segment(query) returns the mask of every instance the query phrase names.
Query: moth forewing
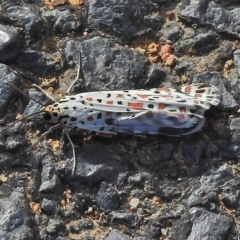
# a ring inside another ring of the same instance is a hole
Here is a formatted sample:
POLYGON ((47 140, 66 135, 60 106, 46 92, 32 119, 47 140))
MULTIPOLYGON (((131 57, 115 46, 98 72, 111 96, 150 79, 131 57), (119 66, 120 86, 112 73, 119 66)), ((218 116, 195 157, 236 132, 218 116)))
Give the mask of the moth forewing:
POLYGON ((205 120, 204 115, 205 110, 209 109, 211 105, 217 105, 220 100, 220 94, 218 90, 215 86, 203 84, 184 85, 180 91, 170 88, 158 88, 147 90, 104 91, 83 93, 62 98, 59 102, 45 108, 46 114, 49 120, 57 120, 67 127, 82 130, 90 130, 88 132, 113 134, 120 133, 155 134, 162 134, 172 136, 188 135, 201 130, 205 120))

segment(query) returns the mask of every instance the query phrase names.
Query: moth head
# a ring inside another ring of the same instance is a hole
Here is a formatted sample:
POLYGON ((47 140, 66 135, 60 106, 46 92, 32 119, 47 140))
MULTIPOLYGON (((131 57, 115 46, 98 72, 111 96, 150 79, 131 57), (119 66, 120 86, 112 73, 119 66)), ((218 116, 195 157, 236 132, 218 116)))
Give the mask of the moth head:
POLYGON ((43 117, 45 121, 57 122, 59 117, 58 111, 59 112, 58 108, 54 106, 55 104, 53 105, 49 105, 42 109, 43 115, 43 117))

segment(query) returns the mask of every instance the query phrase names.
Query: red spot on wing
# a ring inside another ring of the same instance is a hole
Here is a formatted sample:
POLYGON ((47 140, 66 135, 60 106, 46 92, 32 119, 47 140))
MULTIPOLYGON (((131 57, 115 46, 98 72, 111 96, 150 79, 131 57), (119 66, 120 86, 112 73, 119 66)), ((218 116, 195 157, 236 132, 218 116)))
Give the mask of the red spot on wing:
POLYGON ((188 93, 191 91, 191 86, 187 86, 185 89, 185 92, 188 93))
POLYGON ((184 107, 180 107, 179 110, 180 108, 180 112, 186 112, 186 108, 184 107))
POLYGON ((202 97, 202 95, 198 93, 197 94, 196 92, 195 97, 200 98, 202 97))
POLYGON ((155 90, 166 92, 168 92, 170 90, 166 87, 162 87, 164 88, 158 88, 155 90))
POLYGON ((88 116, 87 119, 89 121, 93 121, 94 120, 92 116, 88 116))
POLYGON ((163 110, 167 105, 160 103, 158 106, 158 110, 163 110))
POLYGON ((128 106, 136 109, 142 109, 143 107, 143 103, 134 102, 130 102, 129 101, 128 106))
POLYGON ((144 98, 148 98, 150 96, 146 94, 138 94, 139 97, 144 98))
POLYGON ((106 104, 112 105, 113 104, 113 100, 108 100, 107 99, 106 104))
POLYGON ((123 94, 117 94, 116 98, 124 98, 123 94))
POLYGON ((91 97, 87 97, 86 100, 89 101, 93 101, 93 98, 91 97))

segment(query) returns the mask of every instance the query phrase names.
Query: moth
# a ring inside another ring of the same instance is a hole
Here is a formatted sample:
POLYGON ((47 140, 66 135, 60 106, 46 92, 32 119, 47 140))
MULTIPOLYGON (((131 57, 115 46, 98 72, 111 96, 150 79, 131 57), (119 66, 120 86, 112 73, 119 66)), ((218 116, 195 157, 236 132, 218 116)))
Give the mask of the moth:
POLYGON ((91 133, 106 137, 111 137, 119 133, 126 133, 144 135, 151 134, 156 135, 160 134, 179 137, 184 135, 188 135, 197 132, 201 130, 205 122, 204 112, 212 105, 217 106, 220 101, 220 93, 216 86, 201 83, 183 86, 180 90, 165 87, 161 88, 156 88, 148 90, 129 90, 89 92, 64 97, 58 102, 48 106, 42 109, 44 120, 53 122, 60 123, 67 128, 76 129, 86 133, 91 133))
MULTIPOLYGON (((179 90, 166 87, 147 90, 142 89, 138 90, 127 90, 107 91, 89 92, 66 96, 59 101, 45 107, 38 112, 28 115, 29 116, 39 113, 43 115, 44 120, 57 123, 47 131, 41 135, 40 140, 50 132, 55 129, 62 126, 68 138, 73 150, 73 162, 72 175, 74 174, 76 166, 76 157, 74 147, 68 133, 68 129, 76 129, 82 132, 107 137, 111 137, 119 133, 135 134, 140 135, 149 135, 147 134, 159 135, 159 134, 178 137, 191 134, 201 130, 205 122, 204 112, 213 105, 216 106, 220 103, 220 93, 216 86, 200 83, 182 86, 179 90)), ((80 72, 84 82, 84 76, 82 71, 81 56, 80 52, 78 74, 69 89, 71 89, 73 85, 79 78, 80 72)))

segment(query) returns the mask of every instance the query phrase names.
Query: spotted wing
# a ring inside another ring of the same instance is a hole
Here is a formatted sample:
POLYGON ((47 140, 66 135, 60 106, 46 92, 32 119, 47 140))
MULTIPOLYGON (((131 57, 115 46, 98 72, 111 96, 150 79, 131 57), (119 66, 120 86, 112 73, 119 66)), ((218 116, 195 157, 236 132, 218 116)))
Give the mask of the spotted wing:
MULTIPOLYGON (((148 90, 111 91, 96 92, 79 94, 68 98, 72 98, 70 103, 74 104, 74 102, 83 104, 86 109, 84 114, 77 118, 75 123, 70 122, 69 127, 75 126, 77 128, 92 131, 108 133, 123 132, 145 134, 162 134, 174 136, 186 135, 195 132, 200 131, 205 121, 203 114, 211 105, 216 105, 219 103, 220 95, 216 87, 212 86, 207 86, 203 84, 196 84, 183 87, 180 91, 169 88, 160 88, 148 90)), ((66 98, 61 100, 63 102, 69 100, 66 98)))

